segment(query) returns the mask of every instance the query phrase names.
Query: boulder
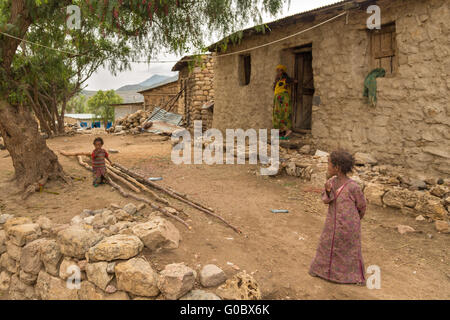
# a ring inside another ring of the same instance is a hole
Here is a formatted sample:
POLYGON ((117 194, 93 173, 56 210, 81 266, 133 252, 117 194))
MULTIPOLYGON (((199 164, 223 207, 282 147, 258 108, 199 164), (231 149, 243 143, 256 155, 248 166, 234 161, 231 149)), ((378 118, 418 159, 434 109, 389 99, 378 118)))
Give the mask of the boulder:
POLYGON ((4 224, 4 228, 8 233, 8 229, 13 226, 25 224, 31 224, 32 222, 33 221, 29 218, 25 217, 17 217, 13 218, 7 219, 4 224))
POLYGON ((34 285, 37 279, 37 274, 28 273, 22 270, 20 270, 19 275, 19 279, 24 283, 27 285, 34 285))
POLYGON ((450 190, 448 187, 440 185, 435 185, 437 186, 432 187, 430 191, 431 194, 435 196, 440 198, 444 198, 450 191, 450 190))
POLYGON ((62 258, 62 254, 61 253, 60 248, 56 240, 50 240, 46 239, 42 241, 40 248, 40 256, 43 263, 46 272, 53 276, 58 276, 59 272, 59 264, 62 258))
POLYGON ((227 281, 217 289, 217 295, 225 300, 261 300, 261 293, 258 284, 255 279, 244 271, 242 271, 227 281))
POLYGON ((41 230, 39 224, 28 223, 30 224, 21 224, 8 227, 7 232, 11 241, 18 246, 22 246, 29 242, 37 239, 41 234, 41 230))
POLYGON ((104 237, 92 230, 86 229, 80 226, 71 226, 63 230, 58 233, 58 242, 60 246, 61 253, 70 257, 78 258, 83 259, 88 249, 100 241, 104 237))
POLYGON ((13 218, 15 216, 8 214, 0 214, 0 224, 5 224, 8 220, 13 218))
POLYGON ((371 155, 366 153, 358 152, 354 154, 355 164, 358 165, 367 165, 367 164, 371 165, 375 165, 379 162, 371 155))
POLYGON ((46 240, 40 239, 29 243, 23 248, 20 260, 20 266, 25 272, 37 275, 43 266, 40 255, 41 245, 46 240))
POLYGON ((76 271, 79 267, 76 261, 72 259, 69 257, 64 257, 60 265, 59 273, 59 277, 64 280, 66 280, 70 277, 74 275, 76 271))
POLYGON ((18 275, 13 274, 11 277, 9 291, 9 299, 14 300, 34 300, 38 298, 38 296, 36 292, 34 287, 32 285, 28 285, 21 281, 18 276, 18 275))
POLYGON ((382 198, 383 198, 385 191, 383 186, 379 184, 372 183, 368 183, 364 189, 364 193, 368 203, 380 206, 383 206, 382 198))
POLYGON ((89 249, 87 255, 90 261, 111 261, 121 259, 129 259, 139 254, 142 250, 144 246, 141 240, 137 236, 120 234, 105 238, 89 249))
POLYGON ((123 210, 128 213, 128 214, 133 215, 137 212, 137 206, 132 203, 128 203, 128 204, 124 206, 123 210))
POLYGON ((404 206, 411 208, 414 208, 417 202, 418 198, 417 194, 411 191, 404 189, 395 188, 391 189, 388 189, 386 193, 384 194, 383 198, 383 202, 386 206, 400 209, 404 206))
POLYGON ((0 267, 7 270, 8 272, 13 273, 17 273, 19 269, 19 262, 11 258, 7 252, 4 252, 0 257, 0 267))
POLYGON ((56 277, 54 277, 42 270, 39 274, 35 288, 38 295, 42 300, 78 300, 78 289, 72 289, 68 287, 66 281, 63 280, 56 277))
POLYGON ((221 300, 220 297, 213 293, 201 290, 193 290, 191 291, 179 299, 180 300, 221 300))
POLYGON ((4 230, 0 230, 0 255, 7 251, 6 246, 6 241, 7 237, 6 236, 6 232, 4 230))
POLYGON ((11 277, 10 273, 6 271, 2 271, 1 273, 0 271, 0 293, 5 293, 9 291, 11 277))
POLYGON ((443 220, 441 219, 446 219, 447 215, 447 211, 442 203, 441 199, 432 195, 422 194, 418 199, 415 209, 417 211, 421 214, 428 216, 434 219, 443 220))
POLYGON ((302 154, 310 154, 311 150, 311 146, 309 145, 305 145, 301 147, 299 151, 302 154))
POLYGON ((49 231, 53 228, 54 224, 50 219, 44 216, 40 216, 36 221, 36 223, 40 226, 41 230, 48 231, 49 231))
POLYGON ((416 232, 417 231, 413 228, 409 226, 405 225, 398 225, 397 228, 398 232, 403 235, 403 234, 416 232))
POLYGON ((105 290, 108 285, 113 278, 114 276, 110 274, 109 275, 107 271, 108 263, 106 262, 99 262, 95 263, 90 263, 86 265, 86 271, 87 279, 98 287, 103 290, 105 290))
POLYGON ((219 285, 226 281, 227 278, 223 270, 216 266, 217 265, 210 264, 209 265, 205 265, 202 269, 200 273, 200 281, 203 287, 214 287, 219 285))
POLYGON ((152 250, 155 250, 159 248, 170 249, 174 249, 178 248, 181 237, 179 231, 172 223, 165 219, 160 217, 156 217, 145 223, 137 224, 131 228, 134 235, 140 238, 146 247, 152 250))
POLYGON ((6 251, 12 259, 13 259, 18 262, 20 261, 20 259, 22 252, 22 247, 16 245, 11 241, 7 241, 6 244, 6 251))
POLYGON ((158 287, 161 291, 165 298, 169 300, 175 300, 183 296, 190 291, 191 291, 194 286, 195 281, 196 277, 196 272, 192 269, 181 263, 167 265, 163 271, 162 270, 158 279, 158 287))
POLYGON ((127 293, 122 291, 118 291, 112 294, 109 294, 104 292, 89 281, 82 281, 80 289, 78 292, 78 296, 80 300, 129 300, 129 297, 127 293))
POLYGON ((438 232, 445 233, 450 233, 450 224, 446 221, 440 220, 436 220, 435 223, 435 227, 438 232))
POLYGON ((154 297, 158 295, 160 291, 157 285, 157 274, 148 262, 142 258, 134 258, 124 262, 118 263, 115 268, 115 272, 117 281, 117 288, 135 295, 147 297, 154 297))

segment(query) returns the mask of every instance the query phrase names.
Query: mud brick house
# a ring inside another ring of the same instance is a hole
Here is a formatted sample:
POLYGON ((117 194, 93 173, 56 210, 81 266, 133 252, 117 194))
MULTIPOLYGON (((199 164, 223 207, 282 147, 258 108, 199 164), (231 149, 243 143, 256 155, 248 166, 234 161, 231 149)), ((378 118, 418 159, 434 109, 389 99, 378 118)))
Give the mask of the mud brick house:
POLYGON ((157 107, 163 108, 164 110, 169 111, 176 113, 178 108, 177 96, 178 96, 180 89, 179 90, 178 76, 174 76, 161 83, 159 83, 144 90, 137 92, 144 96, 144 109, 147 111, 153 111, 154 108, 157 107))
POLYGON ((222 41, 210 47, 210 51, 217 52, 214 74, 215 101, 213 127, 223 130, 229 128, 271 128, 273 97, 272 88, 276 66, 281 63, 287 66, 289 75, 299 81, 293 90, 294 110, 293 121, 296 132, 310 132, 317 147, 330 150, 340 147, 354 152, 358 151, 371 153, 381 163, 399 165, 416 174, 425 173, 445 177, 450 177, 450 4, 447 0, 401 0, 353 1, 347 0, 322 8, 288 17, 268 24, 270 30, 263 33, 257 33, 254 28, 244 30, 241 42, 236 45, 228 44, 226 51, 221 50, 222 41), (386 77, 378 79, 377 107, 371 107, 363 96, 364 78, 376 67, 386 68, 386 77), (367 21, 372 14, 366 12, 369 5, 378 5, 381 10, 382 29, 368 30, 367 21), (303 30, 307 31, 293 37, 289 37, 303 30))
POLYGON ((114 109, 115 120, 123 118, 130 114, 132 114, 140 110, 144 110, 144 103, 142 102, 135 102, 131 103, 132 102, 128 103, 114 104, 111 105, 114 109))
POLYGON ((194 120, 203 120, 203 129, 211 128, 213 118, 214 102, 214 90, 213 86, 214 74, 214 59, 213 55, 209 54, 195 57, 193 56, 186 56, 176 63, 171 71, 179 71, 179 87, 183 91, 178 102, 178 114, 183 115, 185 126, 192 129, 194 120))

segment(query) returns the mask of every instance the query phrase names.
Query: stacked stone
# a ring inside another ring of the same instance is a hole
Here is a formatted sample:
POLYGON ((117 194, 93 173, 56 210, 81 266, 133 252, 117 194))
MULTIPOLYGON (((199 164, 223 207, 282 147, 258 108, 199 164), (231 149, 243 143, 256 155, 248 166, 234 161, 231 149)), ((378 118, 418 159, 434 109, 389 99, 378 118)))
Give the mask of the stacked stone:
MULTIPOLYGON (((408 177, 400 168, 384 165, 379 165, 377 160, 372 155, 364 153, 355 153, 356 166, 352 177, 361 187, 369 203, 374 205, 398 209, 403 213, 416 217, 422 215, 432 220, 448 222, 450 207, 450 179, 438 179, 434 178, 422 179, 408 177)), ((326 176, 328 157, 328 153, 318 150, 312 156, 310 147, 306 145, 299 150, 292 150, 280 148, 280 165, 279 174, 285 173, 290 176, 298 177, 319 187, 323 186, 326 176)))
POLYGON ((107 132, 113 133, 118 135, 127 133, 136 134, 140 133, 144 127, 144 122, 150 117, 150 112, 142 110, 138 110, 136 113, 130 114, 123 118, 116 120, 114 124, 107 132))
POLYGON ((190 118, 190 124, 189 128, 193 128, 193 121, 199 120, 203 120, 203 129, 205 130, 211 128, 212 126, 213 115, 211 109, 201 109, 206 104, 211 103, 214 99, 214 56, 211 55, 207 56, 206 55, 202 57, 202 65, 194 68, 189 77, 189 84, 190 90, 189 97, 189 101, 186 102, 189 109, 190 118))
MULTIPOLYGON (((37 299, 48 300, 108 300, 151 299, 220 300, 219 296, 203 290, 193 290, 197 280, 197 272, 182 263, 168 264, 159 274, 142 253, 145 247, 149 251, 170 250, 178 248, 181 236, 177 228, 169 221, 153 213, 147 214, 143 213, 144 206, 138 207, 131 203, 123 207, 112 205, 109 209, 93 210, 85 210, 71 220, 70 224, 60 225, 55 224, 47 218, 41 217, 34 223, 30 218, 16 217, 6 214, 0 215, 0 294, 7 293, 10 299, 19 300, 37 299)), ((200 271, 200 283, 206 288, 218 287, 226 280, 225 274, 218 266, 208 265, 200 271)), ((226 296, 231 298, 245 295, 244 288, 235 288, 230 285, 238 280, 233 278, 224 284, 226 296)), ((252 285, 251 298, 258 297, 259 290, 255 281, 251 277, 246 280, 252 285)))

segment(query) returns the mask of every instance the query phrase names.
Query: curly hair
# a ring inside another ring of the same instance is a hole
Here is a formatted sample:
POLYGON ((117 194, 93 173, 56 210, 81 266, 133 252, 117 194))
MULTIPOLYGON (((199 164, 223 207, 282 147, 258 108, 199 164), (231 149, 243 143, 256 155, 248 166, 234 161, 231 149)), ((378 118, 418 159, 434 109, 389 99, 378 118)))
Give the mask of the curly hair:
POLYGON ((102 138, 101 137, 97 137, 97 139, 96 137, 93 143, 95 146, 96 142, 100 142, 103 146, 104 144, 104 142, 102 138))
POLYGON ((338 168, 342 173, 346 174, 352 171, 355 164, 355 160, 353 156, 348 152, 343 150, 336 150, 338 151, 333 151, 330 155, 330 160, 333 165, 334 166, 338 168))

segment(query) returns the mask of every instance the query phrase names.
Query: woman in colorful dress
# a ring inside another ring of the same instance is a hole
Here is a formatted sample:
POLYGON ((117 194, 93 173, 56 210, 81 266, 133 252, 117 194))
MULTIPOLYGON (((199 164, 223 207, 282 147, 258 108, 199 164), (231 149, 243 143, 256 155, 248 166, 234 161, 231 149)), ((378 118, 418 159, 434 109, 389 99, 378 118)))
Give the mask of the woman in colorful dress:
POLYGON ((287 70, 286 66, 282 65, 278 65, 276 70, 277 74, 273 87, 274 91, 274 98, 273 121, 273 127, 280 130, 280 133, 283 138, 287 138, 292 132, 292 120, 291 115, 292 115, 291 92, 291 85, 295 82, 286 74, 287 70))
POLYGON ((360 221, 364 216, 366 208, 366 203, 364 195, 358 184, 353 180, 347 177, 347 174, 352 171, 354 164, 354 159, 352 155, 345 151, 336 151, 331 153, 328 164, 328 177, 332 177, 325 183, 325 189, 322 193, 322 199, 324 203, 329 205, 328 213, 315 258, 311 265, 309 273, 313 276, 317 276, 336 283, 356 284, 365 285, 364 266, 361 251, 361 225, 360 221))

